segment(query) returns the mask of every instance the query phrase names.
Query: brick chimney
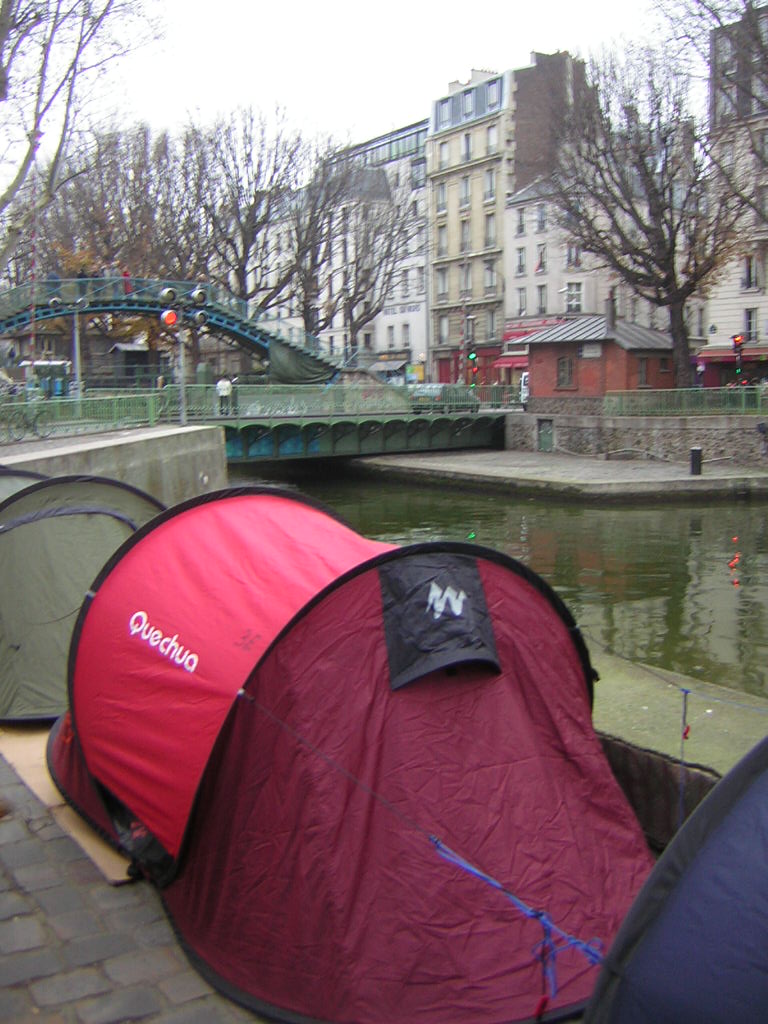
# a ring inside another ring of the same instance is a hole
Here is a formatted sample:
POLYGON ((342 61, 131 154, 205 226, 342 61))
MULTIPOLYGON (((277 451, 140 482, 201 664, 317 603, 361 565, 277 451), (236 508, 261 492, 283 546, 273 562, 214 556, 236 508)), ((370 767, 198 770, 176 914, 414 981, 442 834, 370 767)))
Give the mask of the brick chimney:
POLYGON ((615 329, 616 323, 615 289, 611 288, 609 292, 609 296, 605 301, 606 332, 611 332, 615 329))

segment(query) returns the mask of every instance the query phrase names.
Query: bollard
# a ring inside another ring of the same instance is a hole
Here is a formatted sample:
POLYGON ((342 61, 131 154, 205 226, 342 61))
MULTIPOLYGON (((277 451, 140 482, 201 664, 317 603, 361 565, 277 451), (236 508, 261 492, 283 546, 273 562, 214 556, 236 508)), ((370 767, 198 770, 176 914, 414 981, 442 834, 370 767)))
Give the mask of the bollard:
POLYGON ((702 451, 701 447, 693 447, 690 451, 690 475, 701 475, 702 463, 702 451))

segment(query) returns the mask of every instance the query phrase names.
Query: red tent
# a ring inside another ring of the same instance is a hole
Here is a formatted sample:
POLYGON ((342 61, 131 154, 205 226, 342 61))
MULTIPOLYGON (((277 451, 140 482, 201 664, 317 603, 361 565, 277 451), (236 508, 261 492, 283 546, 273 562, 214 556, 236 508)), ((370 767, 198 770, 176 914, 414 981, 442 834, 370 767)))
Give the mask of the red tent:
POLYGON ((71 718, 62 719, 49 742, 50 771, 67 797, 160 884, 166 908, 192 962, 216 987, 247 1006, 287 1021, 503 1023, 532 1019, 545 1007, 552 1020, 583 1005, 595 983, 595 943, 609 944, 651 864, 639 826, 611 774, 591 724, 592 671, 586 649, 567 609, 543 580, 520 564, 495 552, 465 544, 430 544, 396 549, 367 540, 294 493, 224 492, 171 509, 118 552, 83 607, 70 656, 71 718))

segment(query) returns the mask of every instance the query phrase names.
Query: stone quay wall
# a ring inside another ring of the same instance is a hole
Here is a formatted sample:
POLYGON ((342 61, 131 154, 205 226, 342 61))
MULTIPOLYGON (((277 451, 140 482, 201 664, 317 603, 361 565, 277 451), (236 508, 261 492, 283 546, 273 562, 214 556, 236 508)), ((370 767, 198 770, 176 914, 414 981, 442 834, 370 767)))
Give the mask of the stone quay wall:
POLYGON ((39 472, 49 476, 76 475, 81 474, 108 477, 138 488, 153 496, 169 507, 191 497, 227 486, 227 465, 224 431, 216 426, 150 428, 100 435, 96 434, 57 439, 26 445, 17 453, 12 446, 0 453, 0 461, 3 465, 39 472))
POLYGON ((694 448, 700 448, 704 462, 726 460, 736 465, 768 465, 768 423, 764 417, 745 415, 694 416, 686 417, 615 417, 584 413, 538 410, 507 415, 505 427, 505 448, 509 450, 534 451, 551 451, 568 454, 609 458, 649 458, 679 462, 688 461, 694 448))

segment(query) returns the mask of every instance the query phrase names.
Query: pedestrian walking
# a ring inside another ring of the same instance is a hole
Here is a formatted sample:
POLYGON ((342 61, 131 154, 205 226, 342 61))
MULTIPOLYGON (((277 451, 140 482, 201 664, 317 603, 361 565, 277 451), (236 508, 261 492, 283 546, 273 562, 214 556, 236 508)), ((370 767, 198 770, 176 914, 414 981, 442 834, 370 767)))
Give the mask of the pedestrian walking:
POLYGON ((219 411, 220 415, 229 415, 230 411, 232 390, 232 382, 225 376, 220 378, 216 385, 216 389, 219 400, 219 411))
POLYGON ((88 291, 88 285, 89 275, 85 267, 82 265, 77 274, 78 286, 78 293, 81 298, 86 298, 88 291))

